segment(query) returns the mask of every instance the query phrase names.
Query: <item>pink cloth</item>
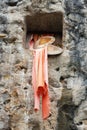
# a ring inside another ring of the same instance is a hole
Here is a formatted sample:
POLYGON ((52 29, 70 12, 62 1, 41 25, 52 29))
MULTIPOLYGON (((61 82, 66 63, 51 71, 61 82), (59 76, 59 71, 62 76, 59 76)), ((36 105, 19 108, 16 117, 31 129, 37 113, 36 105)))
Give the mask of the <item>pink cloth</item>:
POLYGON ((35 102, 34 107, 35 111, 38 111, 39 110, 40 96, 42 96, 42 115, 43 119, 45 119, 49 116, 50 112, 49 106, 50 104, 48 89, 48 68, 47 53, 47 47, 43 48, 41 48, 36 50, 33 52, 34 56, 33 63, 32 80, 33 90, 34 88, 34 94, 35 102))

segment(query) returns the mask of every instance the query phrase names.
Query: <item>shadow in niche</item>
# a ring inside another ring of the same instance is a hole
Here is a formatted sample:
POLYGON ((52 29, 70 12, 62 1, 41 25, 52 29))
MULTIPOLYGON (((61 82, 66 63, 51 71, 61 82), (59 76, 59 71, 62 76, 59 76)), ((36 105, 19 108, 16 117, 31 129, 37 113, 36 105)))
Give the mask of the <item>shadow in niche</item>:
POLYGON ((58 108, 59 106, 58 115, 57 121, 58 123, 56 129, 57 130, 78 130, 75 124, 74 123, 73 119, 74 117, 74 113, 76 109, 76 106, 73 104, 72 99, 72 94, 71 90, 70 90, 66 88, 64 88, 62 92, 62 96, 60 100, 59 102, 58 100, 58 108))
POLYGON ((25 41, 25 48, 29 48, 27 47, 26 47, 29 41, 29 39, 31 35, 31 34, 35 34, 42 35, 44 34, 49 35, 47 34, 51 35, 54 35, 56 39, 55 43, 59 44, 59 46, 62 46, 63 32, 63 13, 61 12, 54 12, 52 13, 40 13, 30 16, 29 15, 25 16, 25 39, 24 37, 25 41))

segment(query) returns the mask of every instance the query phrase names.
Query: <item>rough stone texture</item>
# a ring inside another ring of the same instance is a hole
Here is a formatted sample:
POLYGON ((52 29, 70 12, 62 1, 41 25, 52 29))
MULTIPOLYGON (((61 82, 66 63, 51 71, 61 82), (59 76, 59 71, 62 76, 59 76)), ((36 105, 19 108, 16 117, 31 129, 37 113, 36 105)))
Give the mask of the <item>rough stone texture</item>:
POLYGON ((86 0, 62 0, 64 1, 58 0, 2 0, 0 3, 0 33, 6 33, 7 37, 3 39, 0 39, 0 130, 87 130, 87 53, 86 55, 87 49, 87 9, 87 4, 86 0), (48 57, 49 65, 48 63, 49 73, 49 85, 51 105, 51 115, 48 119, 43 121, 41 116, 41 112, 35 113, 33 109, 34 105, 33 91, 31 82, 32 62, 32 58, 33 60, 32 54, 29 50, 25 48, 25 37, 26 33, 25 22, 24 17, 28 15, 33 16, 37 14, 48 13, 59 12, 59 11, 63 13, 64 18, 63 29, 63 45, 64 51, 61 55, 51 56, 48 57))

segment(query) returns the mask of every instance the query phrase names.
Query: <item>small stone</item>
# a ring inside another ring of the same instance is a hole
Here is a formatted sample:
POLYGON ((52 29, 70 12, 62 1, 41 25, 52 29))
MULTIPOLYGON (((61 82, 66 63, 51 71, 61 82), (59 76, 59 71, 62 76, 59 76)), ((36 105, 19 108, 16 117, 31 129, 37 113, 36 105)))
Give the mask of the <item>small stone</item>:
POLYGON ((5 24, 6 24, 7 20, 7 19, 6 15, 2 14, 0 14, 0 27, 2 23, 2 25, 5 24))
POLYGON ((57 10, 55 11, 59 12, 57 11, 64 12, 63 8, 62 8, 61 4, 50 4, 49 7, 49 9, 53 10, 57 10))
POLYGON ((69 15, 69 19, 73 21, 78 22, 80 23, 82 18, 79 14, 76 14, 76 15, 72 13, 70 14, 69 15))
POLYGON ((9 125, 9 118, 6 112, 5 111, 0 109, 0 130, 8 129, 9 125))

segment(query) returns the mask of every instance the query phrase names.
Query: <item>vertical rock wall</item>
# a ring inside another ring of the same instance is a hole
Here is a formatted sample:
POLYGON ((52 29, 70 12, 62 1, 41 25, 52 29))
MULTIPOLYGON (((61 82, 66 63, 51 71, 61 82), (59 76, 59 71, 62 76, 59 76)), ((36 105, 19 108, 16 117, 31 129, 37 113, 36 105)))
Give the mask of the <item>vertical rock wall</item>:
POLYGON ((87 68, 86 64, 87 60, 86 52, 87 30, 87 2, 82 0, 75 1, 67 0, 40 0, 4 0, 0 2, 0 33, 6 33, 7 37, 3 39, 0 39, 0 98, 0 130, 41 130, 83 130, 87 128, 86 123, 87 125, 87 78, 86 80, 87 72, 87 68), (60 55, 56 56, 48 57, 49 65, 49 85, 51 105, 51 116, 47 120, 43 121, 41 116, 41 112, 35 113, 33 109, 34 102, 33 93, 31 82, 32 62, 32 55, 29 50, 24 48, 25 40, 24 41, 25 35, 25 26, 24 17, 27 15, 33 15, 37 13, 44 13, 57 12, 62 10, 64 14, 64 34, 63 38, 64 52, 60 55))
POLYGON ((69 51, 70 61, 68 65, 67 71, 68 71, 67 75, 64 76, 64 74, 62 75, 63 77, 63 82, 65 87, 63 90, 62 97, 59 102, 59 111, 60 113, 58 117, 58 125, 57 129, 66 130, 81 130, 87 129, 87 123, 86 125, 87 119, 86 107, 87 103, 87 93, 86 89, 87 89, 86 79, 87 75, 86 70, 86 43, 87 39, 86 34, 87 14, 86 3, 87 2, 78 0, 78 2, 74 1, 75 0, 71 1, 65 0, 63 4, 64 6, 65 12, 66 30, 66 37, 65 44, 66 42, 66 47, 69 51))

